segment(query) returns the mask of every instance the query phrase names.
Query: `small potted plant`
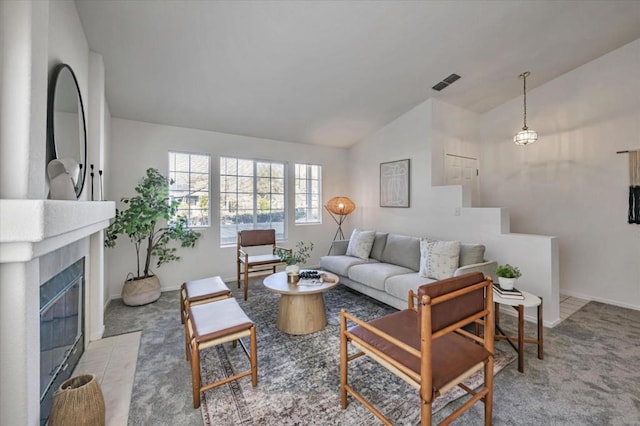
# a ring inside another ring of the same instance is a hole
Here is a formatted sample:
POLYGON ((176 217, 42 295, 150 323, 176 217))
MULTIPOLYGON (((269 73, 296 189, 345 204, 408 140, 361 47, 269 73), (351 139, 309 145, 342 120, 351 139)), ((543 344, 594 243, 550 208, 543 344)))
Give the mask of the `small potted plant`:
POLYGON ((297 275, 299 272, 299 264, 306 264, 307 260, 311 257, 311 252, 314 246, 312 242, 307 245, 302 241, 299 241, 296 245, 296 250, 289 250, 278 248, 276 249, 276 253, 280 258, 284 262, 288 265, 285 270, 288 274, 297 275))
POLYGON ((510 290, 514 288, 516 280, 523 275, 518 268, 509 264, 503 265, 498 265, 496 272, 501 289, 510 290))

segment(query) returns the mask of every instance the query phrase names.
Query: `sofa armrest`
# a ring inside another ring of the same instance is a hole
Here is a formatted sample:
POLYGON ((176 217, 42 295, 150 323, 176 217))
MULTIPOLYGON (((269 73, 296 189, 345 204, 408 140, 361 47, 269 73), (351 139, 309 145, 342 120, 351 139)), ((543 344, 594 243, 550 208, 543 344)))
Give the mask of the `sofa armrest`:
POLYGON ((454 273, 454 277, 473 272, 482 272, 486 278, 490 276, 495 279, 495 273, 497 266, 497 261, 485 261, 485 262, 467 265, 458 268, 454 273))
POLYGON ((329 251, 329 254, 334 255, 345 255, 346 253, 349 242, 349 240, 334 240, 329 251))

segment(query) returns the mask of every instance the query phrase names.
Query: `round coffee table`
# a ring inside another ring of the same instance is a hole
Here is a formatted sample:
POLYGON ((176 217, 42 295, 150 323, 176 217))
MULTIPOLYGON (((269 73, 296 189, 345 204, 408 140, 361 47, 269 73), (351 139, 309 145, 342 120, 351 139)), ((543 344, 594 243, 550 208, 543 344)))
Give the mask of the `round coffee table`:
POLYGON ((309 334, 323 329, 327 323, 323 294, 336 286, 339 281, 338 276, 328 272, 320 271, 324 276, 324 282, 318 285, 288 284, 286 272, 280 272, 270 275, 264 279, 263 283, 268 290, 281 295, 277 322, 278 329, 289 334, 300 335, 309 334))

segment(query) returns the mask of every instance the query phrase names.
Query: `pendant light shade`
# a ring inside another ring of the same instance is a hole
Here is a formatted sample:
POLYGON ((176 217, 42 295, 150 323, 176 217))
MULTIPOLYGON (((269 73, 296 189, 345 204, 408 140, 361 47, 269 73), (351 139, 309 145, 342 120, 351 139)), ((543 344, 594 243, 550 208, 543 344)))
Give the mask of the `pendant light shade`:
POLYGON ((526 94, 526 79, 530 74, 529 70, 519 75, 519 78, 523 79, 524 109, 524 124, 522 130, 515 135, 513 140, 515 144, 525 146, 533 143, 537 141, 538 135, 536 131, 528 128, 526 120, 527 115, 526 94))

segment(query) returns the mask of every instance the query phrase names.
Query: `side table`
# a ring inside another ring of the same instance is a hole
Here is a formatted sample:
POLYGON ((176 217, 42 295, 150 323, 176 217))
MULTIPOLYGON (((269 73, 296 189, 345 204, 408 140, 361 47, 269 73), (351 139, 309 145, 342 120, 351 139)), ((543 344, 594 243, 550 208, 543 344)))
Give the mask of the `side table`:
POLYGON ((525 291, 521 291, 525 299, 514 299, 501 297, 494 291, 493 297, 495 305, 495 326, 496 330, 495 337, 496 340, 505 340, 518 352, 518 371, 524 373, 524 343, 536 343, 538 347, 538 358, 543 360, 543 302, 541 298, 525 291), (518 313, 518 337, 507 336, 500 328, 500 313, 499 306, 500 304, 512 306, 518 313), (534 307, 537 306, 537 339, 529 338, 525 338, 524 333, 524 307, 534 307), (518 346, 514 346, 514 341, 517 342, 518 346))

